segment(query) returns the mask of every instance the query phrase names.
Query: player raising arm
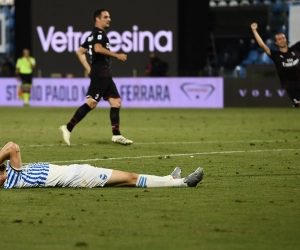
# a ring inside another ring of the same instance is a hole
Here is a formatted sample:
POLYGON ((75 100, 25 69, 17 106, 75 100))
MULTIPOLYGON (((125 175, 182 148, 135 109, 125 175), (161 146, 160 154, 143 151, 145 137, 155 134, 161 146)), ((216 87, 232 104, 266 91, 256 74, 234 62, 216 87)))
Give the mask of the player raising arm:
POLYGON ((252 23, 251 26, 252 31, 257 42, 260 47, 270 56, 271 54, 270 49, 264 42, 257 31, 258 26, 257 23, 252 23))
POLYGON ((291 100, 294 107, 299 107, 300 99, 300 42, 288 48, 288 42, 284 33, 277 33, 275 36, 275 44, 278 48, 278 50, 272 50, 265 44, 257 31, 258 26, 256 23, 252 23, 251 28, 255 38, 258 44, 266 53, 272 60, 276 68, 277 72, 281 85, 281 87, 285 89, 288 95, 291 100))

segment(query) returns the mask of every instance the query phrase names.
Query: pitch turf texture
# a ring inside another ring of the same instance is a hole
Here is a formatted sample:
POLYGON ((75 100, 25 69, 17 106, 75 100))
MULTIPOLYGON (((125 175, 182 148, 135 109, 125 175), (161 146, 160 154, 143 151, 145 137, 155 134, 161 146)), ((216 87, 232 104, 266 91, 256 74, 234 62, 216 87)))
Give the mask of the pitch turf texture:
POLYGON ((50 188, 0 190, 1 214, 0 218, 1 232, 0 249, 183 249, 300 249, 300 194, 299 139, 300 135, 299 110, 292 108, 229 109, 121 109, 121 132, 135 143, 130 146, 112 144, 108 108, 94 110, 74 129, 71 140, 73 145, 69 147, 64 144, 58 127, 66 123, 73 114, 76 109, 46 108, 13 108, 1 107, 1 127, 0 140, 2 145, 11 140, 20 145, 24 163, 42 161, 60 164, 83 163, 133 172, 160 175, 167 175, 177 166, 181 166, 185 176, 200 166, 204 168, 205 176, 198 188, 158 188, 154 189, 138 188, 96 188, 92 189, 50 188))

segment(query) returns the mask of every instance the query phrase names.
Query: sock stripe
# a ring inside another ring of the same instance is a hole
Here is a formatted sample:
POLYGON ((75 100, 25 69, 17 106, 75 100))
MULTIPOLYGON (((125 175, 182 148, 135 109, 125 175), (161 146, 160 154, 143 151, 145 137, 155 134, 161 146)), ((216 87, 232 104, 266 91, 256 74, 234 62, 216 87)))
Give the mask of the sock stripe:
POLYGON ((140 176, 140 178, 137 186, 140 187, 146 187, 147 177, 140 176))
POLYGON ((144 177, 141 176, 138 184, 138 187, 141 187, 141 184, 144 177))

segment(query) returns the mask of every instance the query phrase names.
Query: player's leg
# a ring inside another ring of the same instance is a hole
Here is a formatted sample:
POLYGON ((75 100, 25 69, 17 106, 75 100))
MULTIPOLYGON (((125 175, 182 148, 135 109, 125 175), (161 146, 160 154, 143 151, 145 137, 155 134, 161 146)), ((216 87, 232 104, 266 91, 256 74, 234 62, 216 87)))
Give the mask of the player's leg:
POLYGON ((116 143, 119 143, 125 145, 129 145, 133 143, 133 141, 126 138, 121 135, 120 128, 120 114, 121 102, 121 98, 118 91, 116 86, 112 78, 108 78, 109 83, 109 87, 107 90, 104 95, 104 99, 108 101, 111 107, 110 112, 110 117, 113 136, 112 137, 112 141, 116 143))
POLYGON ((131 173, 115 170, 114 169, 112 173, 110 179, 106 182, 105 187, 146 187, 150 188, 159 187, 194 187, 202 180, 203 176, 203 171, 200 167, 194 172, 184 179, 180 178, 174 178, 174 175, 172 175, 176 169, 176 167, 172 174, 165 176, 159 176, 140 174, 131 173))
POLYGON ((18 95, 19 99, 23 100, 24 103, 24 93, 26 81, 26 75, 22 74, 19 74, 20 79, 21 83, 20 87, 18 91, 18 95))
POLYGON ((73 128, 93 109, 96 108, 97 105, 100 100, 101 97, 99 93, 99 88, 97 82, 95 83, 91 82, 91 83, 88 90, 87 95, 86 103, 79 107, 67 125, 67 128, 69 132, 72 132, 73 128))
POLYGON ((290 87, 286 89, 286 91, 289 97, 293 104, 293 107, 299 107, 300 101, 300 87, 294 86, 292 87, 290 87))
POLYGON ((18 145, 12 142, 9 142, 1 149, 0 154, 0 164, 1 164, 6 160, 10 160, 10 162, 11 166, 17 169, 21 168, 22 167, 22 163, 20 149, 18 145))
POLYGON ((60 129, 62 133, 64 141, 70 146, 70 141, 71 133, 74 128, 90 111, 96 107, 101 98, 99 86, 99 82, 94 82, 92 80, 88 90, 87 95, 86 103, 77 109, 75 113, 67 124, 60 127, 60 129))
POLYGON ((23 94, 22 94, 24 102, 24 105, 27 106, 29 105, 30 95, 31 95, 32 79, 32 74, 25 74, 23 75, 23 79, 22 90, 23 94))

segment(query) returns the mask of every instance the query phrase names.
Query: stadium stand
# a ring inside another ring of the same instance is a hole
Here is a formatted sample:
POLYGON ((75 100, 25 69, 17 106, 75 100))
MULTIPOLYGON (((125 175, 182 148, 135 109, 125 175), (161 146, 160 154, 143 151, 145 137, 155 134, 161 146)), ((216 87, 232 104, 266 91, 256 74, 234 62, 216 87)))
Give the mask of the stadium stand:
MULTIPOLYGON (((231 39, 229 43, 232 46, 223 46, 222 49, 218 49, 217 58, 219 59, 214 61, 210 66, 219 68, 211 71, 212 72, 221 72, 222 75, 226 77, 246 77, 246 70, 249 65, 271 65, 272 61, 264 51, 256 45, 252 37, 236 37, 235 40, 231 39), (237 45, 237 41, 242 39, 243 41, 243 49, 240 48, 241 44, 237 45), (237 50, 240 56, 234 55, 237 50), (237 68, 239 72, 237 75, 237 68), (218 65, 214 62, 218 62, 218 65)), ((274 35, 279 32, 284 33, 288 37, 288 30, 289 26, 288 22, 289 8, 290 4, 300 4, 300 0, 291 0, 287 1, 281 0, 234 0, 218 1, 210 0, 210 8, 226 7, 224 6, 235 8, 233 7, 246 6, 269 6, 268 24, 264 27, 259 28, 264 31, 263 39, 269 47, 276 50, 277 48, 274 43, 274 35)), ((219 43, 223 45, 224 43, 222 39, 219 43)), ((218 41, 219 40, 215 39, 217 45, 218 41)))
MULTIPOLYGON (((14 55, 14 40, 15 36, 14 27, 14 16, 15 10, 14 5, 14 1, 5 1, 5 4, 1 2, 0 3, 0 13, 4 14, 5 18, 5 50, 1 52, 0 53, 0 62, 1 66, 0 71, 0 77, 3 76, 7 76, 7 72, 2 72, 4 71, 2 65, 7 65, 5 64, 10 63, 14 65, 13 61, 14 55)), ((3 38, 0 40, 3 41, 3 38)))

